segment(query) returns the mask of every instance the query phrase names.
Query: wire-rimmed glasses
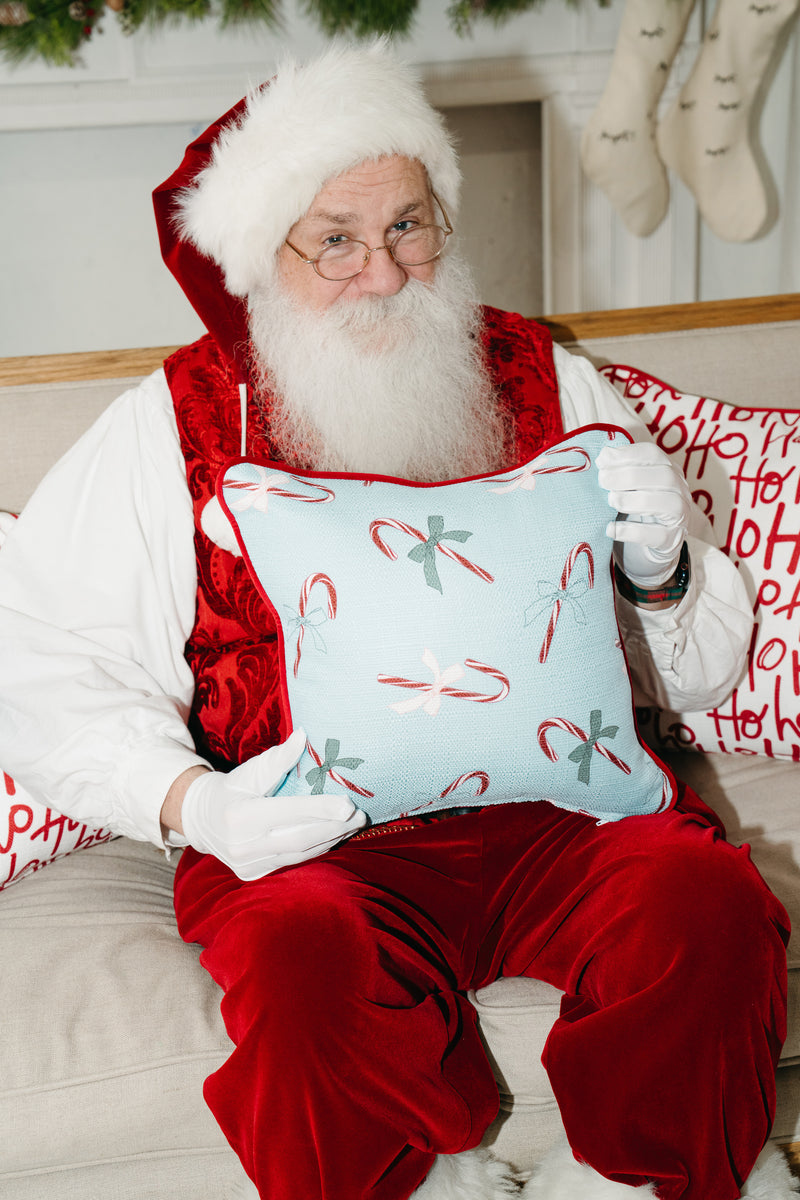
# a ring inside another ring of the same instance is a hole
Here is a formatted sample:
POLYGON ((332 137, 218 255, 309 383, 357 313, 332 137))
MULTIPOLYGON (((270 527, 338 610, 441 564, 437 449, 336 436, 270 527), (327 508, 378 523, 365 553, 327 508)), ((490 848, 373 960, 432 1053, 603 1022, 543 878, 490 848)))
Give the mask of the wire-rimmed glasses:
POLYGON ((342 239, 329 245, 313 258, 308 258, 287 239, 285 243, 305 264, 311 266, 320 277, 329 281, 343 281, 354 277, 362 272, 368 264, 371 254, 379 250, 386 250, 394 262, 400 266, 420 266, 437 258, 441 253, 453 229, 443 205, 436 195, 432 194, 441 211, 445 225, 428 224, 418 225, 399 233, 384 245, 370 248, 366 243, 342 235, 342 239))

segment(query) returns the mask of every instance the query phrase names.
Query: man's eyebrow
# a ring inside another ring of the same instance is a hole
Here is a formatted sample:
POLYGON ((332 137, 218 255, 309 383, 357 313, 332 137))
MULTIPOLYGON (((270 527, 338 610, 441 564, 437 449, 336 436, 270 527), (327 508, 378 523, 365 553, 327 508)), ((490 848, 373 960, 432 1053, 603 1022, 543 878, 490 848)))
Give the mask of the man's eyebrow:
MULTIPOLYGON (((324 210, 308 212, 307 220, 317 223, 344 226, 356 224, 363 219, 363 214, 354 212, 339 212, 324 210)), ((424 200, 414 200, 400 208, 392 219, 394 221, 424 206, 424 200)))
POLYGON ((308 214, 308 220, 326 224, 339 225, 355 224, 359 219, 359 215, 355 213, 341 213, 325 211, 313 212, 308 214))

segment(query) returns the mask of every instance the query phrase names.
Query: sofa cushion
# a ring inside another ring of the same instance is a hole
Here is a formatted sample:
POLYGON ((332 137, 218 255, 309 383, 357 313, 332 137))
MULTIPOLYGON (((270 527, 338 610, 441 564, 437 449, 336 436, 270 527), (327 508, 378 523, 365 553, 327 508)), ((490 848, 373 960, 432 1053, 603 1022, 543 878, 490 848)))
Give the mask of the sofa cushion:
POLYGON ((511 977, 501 979, 468 995, 478 1014, 480 1032, 498 1084, 500 1106, 498 1116, 485 1134, 482 1145, 491 1149, 496 1157, 522 1171, 530 1169, 532 1162, 543 1155, 557 1139, 563 1130, 560 1112, 547 1075, 541 1062, 542 1051, 549 1032, 559 1013, 562 993, 550 985, 537 980, 511 977))
POLYGON ((19 512, 45 474, 116 397, 139 382, 138 378, 84 379, 76 382, 46 382, 0 387, 0 426, 4 431, 3 444, 0 448, 0 508, 19 512))
POLYGON ((688 747, 709 752, 734 752, 800 759, 800 667, 796 633, 800 612, 800 523, 797 516, 800 493, 800 409, 737 408, 715 400, 684 394, 633 367, 617 365, 603 368, 603 373, 620 389, 647 424, 657 444, 677 461, 684 471, 697 504, 708 514, 720 544, 736 563, 748 589, 756 620, 746 673, 730 698, 710 711, 640 715, 644 735, 657 747, 688 747))
POLYGON ((198 949, 184 944, 177 933, 172 906, 173 869, 153 846, 119 839, 56 862, 37 877, 25 879, 0 896, 0 994, 3 1034, 0 1044, 0 1127, 3 1131, 0 1165, 0 1194, 16 1200, 105 1196, 175 1200, 222 1200, 225 1185, 241 1177, 241 1168, 202 1100, 202 1080, 226 1059, 230 1047, 218 1009, 219 991, 198 963, 198 949))
MULTIPOLYGON (((202 1080, 227 1058, 230 1047, 219 1011, 220 991, 198 962, 198 948, 184 945, 176 931, 172 907, 173 868, 154 847, 119 839, 56 862, 36 879, 25 879, 0 897, 0 1002, 4 1016, 0 1055, 0 1125, 5 1134, 0 1162, 0 1193, 12 1200, 101 1200, 110 1195, 121 1200, 223 1200, 242 1172, 202 1100, 202 1080)), ((471 995, 499 1084, 501 1109, 483 1144, 526 1170, 559 1134, 560 1116, 539 1056, 559 1009, 560 992, 535 980, 503 979, 471 995)), ((732 840, 750 840, 757 865, 800 926, 798 879, 797 765, 764 758, 678 754, 670 762, 724 817, 732 840)), ((779 1112, 775 1138, 789 1140, 800 1130, 800 960, 790 946, 790 1032, 778 1076, 779 1112)))
MULTIPOLYGON (((701 310, 708 306, 680 305, 682 319, 675 329, 665 328, 656 314, 641 310, 637 315, 642 328, 651 331, 594 335, 589 332, 578 342, 566 342, 565 348, 591 360, 597 367, 617 363, 633 363, 654 377, 671 381, 681 390, 704 396, 721 396, 734 405, 747 406, 752 403, 756 387, 775 407, 797 407, 797 381, 800 376, 800 320, 788 319, 722 326, 716 324, 712 305, 707 314, 701 310)), ((627 322, 618 324, 612 315, 610 327, 620 330, 627 322)), ((796 304, 789 300, 792 312, 796 312, 796 304)), ((603 325, 607 316, 599 313, 603 325)))
POLYGON ((252 574, 282 630, 282 697, 292 725, 305 729, 308 750, 284 786, 287 793, 352 790, 375 823, 422 810, 540 798, 608 820, 664 808, 672 801, 672 782, 637 739, 626 663, 617 627, 610 564, 607 495, 598 483, 594 460, 604 446, 628 439, 623 431, 599 425, 570 435, 520 469, 438 484, 412 484, 403 480, 284 471, 278 465, 241 462, 227 468, 219 488, 252 574))

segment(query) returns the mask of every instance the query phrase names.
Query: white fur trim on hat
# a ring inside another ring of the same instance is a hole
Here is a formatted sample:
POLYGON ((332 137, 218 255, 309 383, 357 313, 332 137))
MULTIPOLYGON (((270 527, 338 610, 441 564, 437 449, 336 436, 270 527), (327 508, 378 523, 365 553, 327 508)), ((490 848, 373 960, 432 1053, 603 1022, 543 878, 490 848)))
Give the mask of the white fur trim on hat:
POLYGON ((417 73, 392 57, 383 38, 364 49, 336 43, 309 64, 285 63, 268 86, 250 95, 242 121, 223 130, 214 146, 212 160, 180 198, 181 233, 222 269, 229 292, 246 297, 257 284, 272 277, 276 253, 293 225, 305 214, 327 181, 361 164, 394 154, 420 160, 427 170, 432 187, 450 212, 457 209, 460 175, 456 155, 441 116, 427 103, 417 73))

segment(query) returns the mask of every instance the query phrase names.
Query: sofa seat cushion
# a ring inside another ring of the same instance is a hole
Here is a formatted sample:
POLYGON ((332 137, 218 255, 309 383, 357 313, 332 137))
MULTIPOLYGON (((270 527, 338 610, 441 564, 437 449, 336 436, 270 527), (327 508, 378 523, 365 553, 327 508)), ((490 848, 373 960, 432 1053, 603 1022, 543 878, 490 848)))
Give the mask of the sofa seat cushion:
POLYGON ((561 991, 544 982, 525 978, 502 978, 488 986, 469 993, 479 1017, 479 1027, 498 1085, 500 1104, 498 1116, 485 1134, 482 1144, 500 1159, 521 1171, 528 1170, 550 1147, 564 1130, 557 1103, 541 1060, 542 1051, 549 1032, 560 1011, 561 991))
MULTIPOLYGON (((0 894, 0 948, 4 965, 0 987, 4 1035, 0 1044, 0 1126, 5 1134, 0 1162, 0 1193, 12 1200, 40 1200, 44 1194, 69 1200, 183 1200, 224 1200, 242 1171, 202 1100, 202 1081, 223 1062, 230 1048, 219 1011, 220 991, 199 964, 197 947, 186 946, 177 935, 172 906, 173 869, 153 847, 119 839, 61 860, 0 894)), ((471 995, 500 1088, 500 1114, 483 1141, 500 1157, 528 1170, 558 1134, 561 1119, 539 1056, 560 1008, 560 992, 534 980, 503 979, 471 995)), ((681 754, 669 762, 720 814, 733 841, 750 841, 756 865, 787 908, 795 926, 800 925, 798 764, 758 757, 681 754)), ((797 939, 790 944, 790 1032, 778 1074, 779 1099, 775 1138, 785 1141, 800 1139, 800 956, 797 939)))
POLYGON ((220 1200, 227 1182, 241 1177, 241 1168, 202 1100, 202 1080, 226 1058, 230 1047, 218 1009, 218 991, 197 961, 198 951, 178 938, 172 907, 172 868, 154 847, 119 839, 61 860, 0 895, 3 1036, 0 1040, 0 1127, 4 1132, 0 1171, 0 1194, 19 1200, 47 1195, 85 1198, 104 1195, 179 1199, 186 1196, 220 1200), (144 1184, 152 1174, 152 1193, 144 1184))

